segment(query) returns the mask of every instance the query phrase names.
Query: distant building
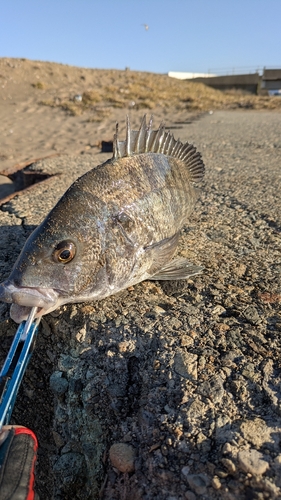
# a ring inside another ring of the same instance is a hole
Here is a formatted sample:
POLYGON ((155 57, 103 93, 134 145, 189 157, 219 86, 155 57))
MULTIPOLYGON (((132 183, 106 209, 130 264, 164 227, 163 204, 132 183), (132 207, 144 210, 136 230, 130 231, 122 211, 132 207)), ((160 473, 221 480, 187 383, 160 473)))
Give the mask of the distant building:
POLYGON ((258 93, 259 86, 261 77, 260 77, 259 73, 253 73, 249 74, 231 75, 222 76, 218 76, 207 78, 196 78, 195 81, 202 82, 211 87, 220 90, 230 90, 234 89, 239 90, 243 90, 254 94, 258 93))
POLYGON ((215 74, 205 73, 207 74, 203 73, 183 72, 176 72, 170 71, 169 73, 168 71, 168 76, 174 78, 186 80, 184 79, 192 79, 200 77, 201 78, 211 77, 216 76, 215 74))
POLYGON ((233 90, 233 89, 246 91, 250 93, 262 95, 281 95, 281 69, 266 69, 264 68, 262 76, 257 70, 255 73, 239 74, 218 75, 207 73, 177 72, 168 72, 168 76, 175 78, 192 80, 197 82, 201 82, 213 88, 224 91, 233 90))
POLYGON ((219 76, 214 74, 208 73, 177 72, 168 72, 168 76, 175 78, 182 79, 191 79, 197 82, 201 82, 216 89, 223 90, 240 89, 245 90, 252 93, 258 93, 258 88, 261 76, 257 73, 253 73, 244 75, 233 75, 219 76))
POLYGON ((281 95, 281 69, 264 69, 261 82, 260 89, 260 93, 263 94, 268 95, 266 94, 273 95, 281 95))

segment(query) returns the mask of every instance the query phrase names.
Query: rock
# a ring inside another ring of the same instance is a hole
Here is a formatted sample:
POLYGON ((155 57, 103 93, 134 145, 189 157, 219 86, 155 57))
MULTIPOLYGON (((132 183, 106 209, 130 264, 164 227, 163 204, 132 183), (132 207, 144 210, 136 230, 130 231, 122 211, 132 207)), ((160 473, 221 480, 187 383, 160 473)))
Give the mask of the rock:
MULTIPOLYGON (((53 468, 55 474, 57 478, 58 483, 64 492, 68 491, 68 493, 72 492, 73 498, 75 498, 75 489, 82 485, 85 481, 87 470, 85 460, 83 455, 79 453, 71 452, 61 455, 55 463, 53 468)), ((66 495, 64 498, 72 498, 66 495)))
POLYGON ((216 476, 214 476, 212 480, 212 483, 211 483, 213 487, 213 488, 217 490, 221 488, 221 483, 220 479, 216 476))
POLYGON ((255 371, 255 365, 252 363, 246 363, 244 367, 243 366, 242 374, 244 377, 252 381, 257 381, 259 377, 259 376, 255 371))
POLYGON ((252 420, 247 420, 242 423, 240 427, 243 437, 253 445, 258 448, 263 445, 263 443, 272 441, 270 434, 271 434, 271 429, 267 425, 265 421, 259 418, 256 418, 252 420))
POLYGON ((238 462, 240 467, 244 472, 249 473, 253 475, 261 475, 265 473, 269 466, 269 463, 262 458, 263 456, 261 453, 254 449, 244 450, 239 452, 237 458, 238 456, 238 462))
POLYGON ((185 499, 188 500, 196 500, 196 496, 192 491, 188 490, 185 493, 185 499))
POLYGON ((211 399, 214 403, 218 403, 222 400, 224 393, 223 381, 220 376, 216 375, 209 380, 200 385, 198 392, 203 395, 211 399))
POLYGON ((194 419, 202 418, 206 411, 206 405, 198 398, 191 402, 191 403, 187 411, 188 418, 191 420, 194 419))
POLYGON ((237 275, 237 276, 241 277, 245 274, 247 267, 243 264, 239 264, 234 270, 234 271, 237 275))
POLYGON ((61 354, 58 364, 60 370, 68 372, 66 371, 73 369, 77 364, 77 360, 71 356, 69 355, 61 354))
POLYGON ((213 310, 212 313, 214 315, 219 315, 219 316, 226 312, 225 308, 221 305, 216 305, 213 310))
POLYGON ((64 440, 61 435, 57 432, 56 431, 52 431, 52 433, 55 443, 57 447, 58 448, 62 448, 65 444, 64 440))
POLYGON ((259 314, 257 310, 254 306, 250 305, 244 311, 244 316, 250 323, 254 325, 259 323, 260 322, 260 318, 259 314))
POLYGON ((58 371, 56 371, 51 375, 50 380, 50 387, 53 392, 57 395, 62 395, 67 391, 68 387, 68 381, 64 378, 62 376, 62 372, 58 371))
POLYGON ((224 454, 228 454, 232 453, 232 448, 231 444, 227 442, 228 443, 225 443, 222 449, 222 453, 224 454))
POLYGON ((183 468, 182 466, 181 472, 184 477, 187 478, 190 472, 190 467, 188 466, 184 466, 183 468))
POLYGON ((236 470, 236 467, 233 461, 227 458, 224 458, 220 461, 230 474, 234 474, 236 470))
POLYGON ((205 474, 202 473, 198 474, 192 474, 187 476, 187 480, 189 485, 191 489, 195 491, 196 494, 200 495, 204 495, 207 491, 207 487, 210 483, 210 481, 207 475, 205 474))
POLYGON ((166 314, 166 310, 159 306, 155 305, 153 308, 153 311, 156 316, 161 315, 162 315, 166 314))
POLYGON ((198 377, 197 372, 197 365, 198 355, 190 353, 182 350, 178 350, 175 355, 174 360, 174 368, 175 372, 185 378, 192 380, 197 380, 198 377))
POLYGON ((180 340, 181 346, 184 347, 192 347, 194 344, 194 339, 192 337, 185 335, 183 335, 180 340))
POLYGON ((135 468, 134 464, 135 456, 135 451, 132 446, 125 443, 116 443, 111 446, 109 451, 109 455, 112 465, 121 472, 126 473, 133 472, 135 468))

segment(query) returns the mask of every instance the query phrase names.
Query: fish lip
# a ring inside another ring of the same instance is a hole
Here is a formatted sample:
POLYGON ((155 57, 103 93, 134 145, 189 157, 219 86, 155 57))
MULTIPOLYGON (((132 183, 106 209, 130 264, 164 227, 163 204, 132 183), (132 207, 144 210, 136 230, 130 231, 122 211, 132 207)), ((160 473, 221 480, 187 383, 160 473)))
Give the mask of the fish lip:
POLYGON ((52 288, 36 287, 31 287, 16 285, 12 282, 8 280, 0 285, 0 301, 16 304, 20 306, 31 307, 37 307, 43 309, 49 309, 55 306, 61 293, 60 291, 52 288))
MULTIPOLYGON (((23 321, 27 320, 31 310, 31 307, 21 306, 15 303, 12 303, 11 306, 10 311, 10 315, 11 319, 15 321, 16 323, 20 323, 23 321)), ((47 309, 43 308, 37 308, 36 315, 35 313, 35 318, 37 318, 41 319, 42 316, 48 313, 57 308, 57 304, 52 308, 47 309)))

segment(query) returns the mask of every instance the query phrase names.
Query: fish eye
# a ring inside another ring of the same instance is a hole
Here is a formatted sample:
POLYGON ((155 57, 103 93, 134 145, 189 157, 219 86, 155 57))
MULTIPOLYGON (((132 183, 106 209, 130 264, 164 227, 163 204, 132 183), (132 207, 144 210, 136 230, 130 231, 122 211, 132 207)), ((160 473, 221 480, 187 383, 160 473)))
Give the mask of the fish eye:
POLYGON ((52 256, 54 261, 57 262, 66 264, 67 263, 71 261, 74 257, 76 253, 76 248, 73 242, 66 240, 65 240, 61 242, 56 246, 52 256))

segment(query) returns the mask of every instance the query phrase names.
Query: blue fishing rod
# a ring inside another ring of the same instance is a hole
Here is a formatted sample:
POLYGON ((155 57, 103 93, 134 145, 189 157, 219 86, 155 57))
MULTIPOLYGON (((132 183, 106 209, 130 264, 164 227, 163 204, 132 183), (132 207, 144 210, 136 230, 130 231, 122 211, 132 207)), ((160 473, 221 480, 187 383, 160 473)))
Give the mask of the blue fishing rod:
POLYGON ((14 337, 13 341, 1 371, 0 374, 0 432, 3 425, 7 425, 9 423, 17 395, 22 379, 32 355, 38 330, 39 319, 34 320, 37 311, 37 307, 33 307, 26 321, 22 322, 19 326, 14 337))
POLYGON ((8 425, 13 409, 18 391, 23 377, 33 352, 40 319, 34 319, 38 308, 33 306, 26 321, 22 322, 18 328, 0 374, 0 498, 8 498, 11 500, 35 500, 35 493, 34 489, 35 479, 35 468, 37 456, 38 444, 36 436, 32 430, 20 425, 14 426, 8 425))

